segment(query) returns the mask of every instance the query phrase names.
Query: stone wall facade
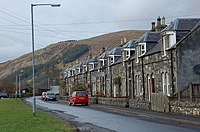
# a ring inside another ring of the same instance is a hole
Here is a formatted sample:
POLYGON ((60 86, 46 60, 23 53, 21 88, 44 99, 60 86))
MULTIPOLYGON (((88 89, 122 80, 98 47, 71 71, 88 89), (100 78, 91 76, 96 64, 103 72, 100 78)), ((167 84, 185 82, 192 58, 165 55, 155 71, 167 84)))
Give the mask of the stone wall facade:
POLYGON ((129 107, 132 108, 141 109, 150 110, 151 108, 151 103, 148 101, 144 100, 130 99, 129 102, 129 107))
POLYGON ((112 98, 98 97, 97 100, 98 100, 98 104, 109 105, 113 106, 128 107, 129 101, 129 99, 127 98, 112 98))
POLYGON ((177 114, 191 115, 196 116, 200 116, 200 103, 190 102, 180 102, 178 105, 178 101, 170 101, 170 113, 177 114))

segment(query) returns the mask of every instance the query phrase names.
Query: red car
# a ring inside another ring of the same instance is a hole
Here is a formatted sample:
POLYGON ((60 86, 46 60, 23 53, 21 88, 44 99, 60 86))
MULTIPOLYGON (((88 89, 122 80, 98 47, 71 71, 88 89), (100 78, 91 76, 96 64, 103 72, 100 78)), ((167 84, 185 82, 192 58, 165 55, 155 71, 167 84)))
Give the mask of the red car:
POLYGON ((88 105, 88 101, 89 101, 87 92, 85 91, 75 91, 71 94, 73 95, 70 97, 69 105, 71 106, 73 103, 73 105, 77 104, 88 105))

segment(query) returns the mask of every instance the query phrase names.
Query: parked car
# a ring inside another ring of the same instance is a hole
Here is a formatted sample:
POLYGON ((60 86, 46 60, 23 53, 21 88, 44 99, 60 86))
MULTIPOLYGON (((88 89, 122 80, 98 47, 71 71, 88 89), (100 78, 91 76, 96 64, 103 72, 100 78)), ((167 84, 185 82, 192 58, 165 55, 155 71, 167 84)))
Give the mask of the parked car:
POLYGON ((0 99, 3 98, 9 98, 9 94, 4 92, 0 92, 0 99))
POLYGON ((89 101, 87 92, 85 91, 74 91, 72 94, 72 96, 70 96, 69 104, 71 107, 72 103, 73 105, 80 104, 88 105, 88 101, 89 101))
POLYGON ((44 99, 46 101, 52 100, 56 101, 56 95, 52 92, 48 91, 50 92, 46 92, 44 99))

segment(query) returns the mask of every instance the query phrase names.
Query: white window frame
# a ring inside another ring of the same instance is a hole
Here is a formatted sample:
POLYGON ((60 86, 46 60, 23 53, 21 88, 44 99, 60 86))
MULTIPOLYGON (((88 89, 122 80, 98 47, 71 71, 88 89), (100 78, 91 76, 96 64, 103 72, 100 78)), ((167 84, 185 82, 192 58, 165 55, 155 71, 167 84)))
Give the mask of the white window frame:
POLYGON ((130 49, 126 49, 125 52, 125 58, 126 60, 130 58, 130 49))
POLYGON ((83 65, 83 72, 87 72, 87 65, 83 65))
POLYGON ((140 55, 138 56, 141 56, 145 54, 146 52, 146 43, 139 43, 139 49, 140 55), (142 48, 143 47, 145 48, 142 48), (143 52, 143 53, 142 54, 142 52, 143 52))
POLYGON ((110 55, 109 61, 110 59, 110 64, 113 64, 115 61, 115 56, 114 55, 110 55))
POLYGON ((163 37, 162 35, 162 40, 163 52, 163 56, 166 56, 166 35, 164 35, 163 37))
POLYGON ((68 71, 68 77, 72 76, 71 75, 71 71, 68 71))
POLYGON ((167 96, 170 96, 170 88, 169 77, 169 73, 166 72, 165 74, 166 80, 166 87, 167 91, 165 92, 167 92, 167 96))
POLYGON ((136 63, 139 63, 139 46, 137 46, 136 49, 136 63))
POLYGON ((136 91, 137 89, 136 94, 138 96, 144 95, 143 94, 143 88, 142 88, 140 75, 136 75, 136 79, 137 83, 136 82, 137 86, 136 91))
POLYGON ((162 84, 163 90, 163 94, 167 94, 165 95, 170 96, 170 88, 169 90, 170 86, 169 81, 169 76, 168 72, 165 72, 164 74, 164 72, 161 74, 162 78, 162 84))
POLYGON ((167 39, 168 45, 167 49, 168 48, 170 48, 176 44, 176 32, 174 31, 166 31, 167 38, 168 40, 167 39), (170 41, 170 38, 172 38, 168 36, 172 36, 173 41, 170 41), (172 43, 171 44, 171 42, 172 42, 172 43))
POLYGON ((161 74, 162 78, 162 83, 163 93, 166 94, 166 86, 165 82, 166 84, 165 77, 165 73, 164 72, 161 74))
POLYGON ((93 70, 94 70, 94 63, 93 62, 89 64, 90 66, 90 71, 93 70))

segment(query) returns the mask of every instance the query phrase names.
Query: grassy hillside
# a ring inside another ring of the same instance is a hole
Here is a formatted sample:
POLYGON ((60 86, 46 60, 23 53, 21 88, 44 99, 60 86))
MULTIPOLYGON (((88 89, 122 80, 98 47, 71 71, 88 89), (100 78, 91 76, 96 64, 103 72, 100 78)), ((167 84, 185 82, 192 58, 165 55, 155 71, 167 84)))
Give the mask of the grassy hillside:
MULTIPOLYGON (((48 81, 52 82, 55 79, 57 84, 57 77, 59 72, 66 67, 71 63, 76 63, 80 61, 85 60, 89 55, 93 55, 100 54, 103 47, 107 50, 111 50, 113 48, 119 46, 123 42, 128 41, 131 39, 136 39, 140 37, 146 30, 124 30, 126 31, 121 31, 102 35, 87 39, 76 41, 78 40, 73 40, 55 43, 50 45, 45 48, 35 51, 36 65, 36 88, 47 88, 48 81)), ((22 83, 23 87, 31 86, 32 72, 32 55, 33 54, 29 53, 10 61, 0 64, 0 80, 6 79, 10 82, 6 83, 13 84, 15 81, 15 77, 17 73, 18 75, 20 70, 23 70, 22 83)), ((5 88, 0 81, 0 90, 5 88)))

